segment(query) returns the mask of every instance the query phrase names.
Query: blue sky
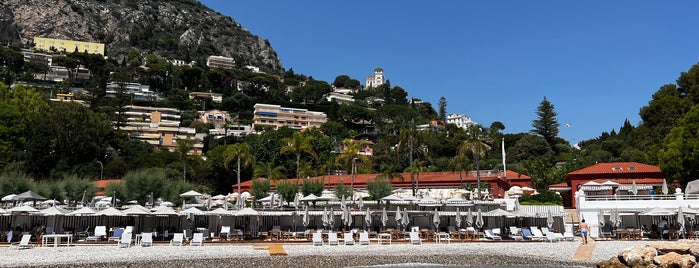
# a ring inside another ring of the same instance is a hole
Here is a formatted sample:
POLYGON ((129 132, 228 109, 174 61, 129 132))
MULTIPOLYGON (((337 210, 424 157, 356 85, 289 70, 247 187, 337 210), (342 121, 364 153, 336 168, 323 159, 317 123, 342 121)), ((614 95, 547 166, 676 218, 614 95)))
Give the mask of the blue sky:
POLYGON ((554 106, 561 126, 559 136, 573 143, 598 137, 602 132, 618 129, 627 118, 636 126, 640 121, 639 111, 662 85, 674 83, 680 74, 699 62, 699 35, 695 34, 699 23, 696 19, 699 1, 448 1, 334 1, 202 0, 201 3, 237 21, 253 34, 269 40, 285 68, 332 83, 337 75, 348 75, 362 83, 375 67, 381 67, 392 85, 404 88, 409 95, 430 102, 437 110, 439 97, 447 98, 447 112, 465 114, 486 127, 498 120, 506 126, 505 133, 529 132, 539 104, 545 96, 554 106))

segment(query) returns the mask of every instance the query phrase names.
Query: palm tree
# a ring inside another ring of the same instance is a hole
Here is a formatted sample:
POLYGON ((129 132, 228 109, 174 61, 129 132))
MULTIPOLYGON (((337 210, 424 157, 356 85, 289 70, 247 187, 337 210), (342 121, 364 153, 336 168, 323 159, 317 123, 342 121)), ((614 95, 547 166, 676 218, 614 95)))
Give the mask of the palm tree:
POLYGON ((356 161, 359 160, 362 164, 366 166, 370 166, 370 158, 366 155, 360 153, 362 147, 369 144, 369 142, 364 140, 355 141, 351 139, 344 139, 343 142, 343 152, 338 155, 336 162, 348 170, 350 170, 352 175, 350 190, 353 191, 354 180, 356 171, 356 161))
POLYGON ((306 154, 311 155, 314 159, 317 158, 317 155, 313 148, 312 143, 312 137, 305 135, 302 132, 298 131, 293 133, 293 136, 291 137, 284 138, 283 143, 285 144, 280 150, 280 154, 291 153, 296 156, 296 183, 298 184, 299 177, 300 163, 300 159, 302 154, 306 154))
POLYGON ((459 146, 457 154, 458 154, 458 157, 463 157, 469 152, 473 154, 474 160, 476 166, 477 172, 477 183, 478 199, 481 200, 480 183, 480 176, 479 159, 484 156, 487 151, 491 149, 491 146, 486 142, 487 137, 486 133, 479 125, 473 125, 468 128, 466 140, 459 146))
POLYGON ((177 139, 176 142, 177 148, 176 146, 175 152, 182 163, 183 169, 183 181, 185 181, 186 183, 187 167, 187 161, 189 157, 189 153, 193 146, 196 141, 196 139, 192 139, 186 138, 188 139, 177 139))
POLYGON ((400 131, 398 144, 396 148, 396 152, 399 156, 403 148, 407 147, 410 166, 410 176, 412 192, 413 196, 417 195, 416 194, 416 181, 414 175, 415 168, 414 167, 414 156, 417 151, 421 151, 426 148, 422 143, 422 133, 418 131, 415 123, 413 119, 410 120, 406 127, 402 128, 400 131))
POLYGON ((274 164, 270 162, 266 162, 264 163, 260 162, 256 163, 253 171, 253 176, 257 178, 266 178, 272 181, 275 181, 279 179, 284 178, 286 169, 284 166, 274 166, 274 164))
POLYGON ((224 154, 224 159, 223 165, 227 171, 230 163, 235 160, 237 163, 237 167, 236 171, 237 177, 238 193, 241 194, 241 185, 240 187, 241 179, 241 164, 243 167, 247 167, 253 164, 255 160, 253 155, 251 152, 252 150, 249 144, 245 143, 238 143, 231 145, 227 145, 224 154))

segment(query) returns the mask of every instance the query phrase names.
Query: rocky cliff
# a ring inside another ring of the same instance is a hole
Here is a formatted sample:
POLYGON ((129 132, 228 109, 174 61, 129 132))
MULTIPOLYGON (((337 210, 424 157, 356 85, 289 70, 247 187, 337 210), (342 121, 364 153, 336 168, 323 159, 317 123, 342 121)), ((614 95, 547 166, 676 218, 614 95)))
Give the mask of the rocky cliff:
POLYGON ((243 65, 254 65, 270 72, 278 72, 284 69, 281 62, 268 41, 255 36, 230 17, 222 15, 204 6, 195 0, 8 0, 0 0, 0 40, 3 44, 20 42, 24 44, 31 42, 34 37, 44 37, 106 43, 108 57, 121 58, 132 48, 145 53, 152 53, 169 58, 201 61, 210 55, 220 55, 234 58, 243 65))

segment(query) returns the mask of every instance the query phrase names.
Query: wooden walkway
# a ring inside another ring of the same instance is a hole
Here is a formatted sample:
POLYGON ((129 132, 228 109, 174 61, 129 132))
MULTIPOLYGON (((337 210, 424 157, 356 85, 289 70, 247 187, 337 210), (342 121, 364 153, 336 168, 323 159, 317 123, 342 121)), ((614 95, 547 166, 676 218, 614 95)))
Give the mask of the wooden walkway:
MULTIPOLYGON (((596 242, 595 240, 588 237, 588 243, 586 244, 580 244, 573 257, 573 260, 580 261, 589 261, 591 258, 592 254, 594 251, 596 242)), ((576 237, 576 241, 580 241, 581 237, 576 237)))

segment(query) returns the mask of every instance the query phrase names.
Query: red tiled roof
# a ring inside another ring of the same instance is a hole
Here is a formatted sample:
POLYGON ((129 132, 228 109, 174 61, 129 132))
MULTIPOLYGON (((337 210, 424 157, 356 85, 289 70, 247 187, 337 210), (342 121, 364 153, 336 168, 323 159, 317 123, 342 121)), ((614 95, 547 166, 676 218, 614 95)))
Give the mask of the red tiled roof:
POLYGON ((97 189, 96 195, 104 195, 104 190, 107 185, 114 183, 122 183, 122 180, 118 179, 113 179, 111 180, 98 180, 94 182, 94 185, 97 189))
POLYGON ((568 173, 568 175, 579 175, 602 174, 617 174, 622 173, 626 174, 631 173, 642 173, 655 172, 659 173, 662 171, 659 167, 651 165, 643 164, 635 162, 615 162, 613 163, 600 163, 578 170, 568 173))
MULTIPOLYGON (((476 172, 462 172, 460 177, 459 172, 423 172, 414 174, 415 179, 421 188, 430 187, 457 187, 460 182, 475 184, 477 180, 476 172)), ((509 169, 507 172, 507 178, 503 178, 504 174, 500 172, 494 173, 488 173, 488 171, 481 171, 480 177, 482 182, 486 182, 497 183, 497 181, 502 181, 513 185, 526 186, 530 186, 531 180, 530 176, 520 174, 509 169)), ((332 175, 328 176, 317 176, 310 179, 320 179, 324 180, 328 186, 333 187, 339 183, 349 186, 352 181, 352 175, 332 175)), ((354 180, 354 188, 366 188, 367 182, 374 181, 379 174, 356 174, 354 180)), ((403 179, 393 177, 392 184, 393 187, 411 187, 410 173, 402 173, 403 179)), ((251 189, 252 181, 246 181, 241 183, 241 190, 245 191, 251 189)), ((278 180, 277 183, 283 181, 295 182, 297 179, 288 179, 284 180, 278 180)), ((303 184, 303 179, 299 179, 299 184, 303 184)), ((237 185, 233 185, 233 189, 237 191, 237 185)), ((271 185, 274 190, 275 186, 273 181, 271 185)))

